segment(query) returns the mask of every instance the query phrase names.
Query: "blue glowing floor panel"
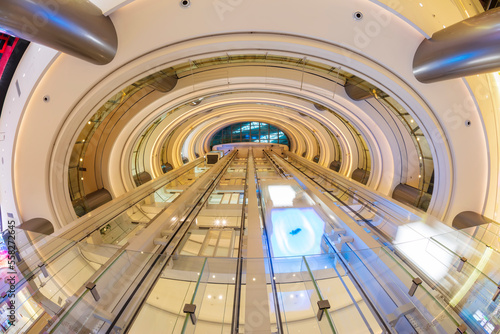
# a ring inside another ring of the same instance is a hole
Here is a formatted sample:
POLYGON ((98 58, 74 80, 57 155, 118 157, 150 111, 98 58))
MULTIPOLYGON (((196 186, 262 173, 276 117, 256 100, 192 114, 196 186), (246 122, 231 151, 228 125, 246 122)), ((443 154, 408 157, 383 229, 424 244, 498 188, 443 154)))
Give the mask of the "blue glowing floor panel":
POLYGON ((325 224, 313 208, 281 208, 279 209, 272 209, 271 214, 271 248, 273 257, 283 257, 321 254, 321 239, 324 233, 325 224))

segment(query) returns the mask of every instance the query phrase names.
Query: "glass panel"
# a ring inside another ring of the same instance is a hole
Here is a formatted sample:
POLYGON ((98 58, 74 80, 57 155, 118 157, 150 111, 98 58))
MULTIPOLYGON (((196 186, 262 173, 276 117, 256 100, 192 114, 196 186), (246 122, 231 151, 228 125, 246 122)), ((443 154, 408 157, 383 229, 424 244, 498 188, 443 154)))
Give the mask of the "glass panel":
POLYGON ((223 194, 212 194, 209 199, 208 203, 211 204, 220 204, 222 200, 223 196, 223 194))
POLYGON ((248 122, 244 122, 246 123, 242 123, 241 130, 242 138, 242 142, 249 142, 250 140, 250 123, 248 122))
MULTIPOLYGON (((153 257, 152 254, 144 254, 140 252, 135 252, 127 251, 121 253, 106 270, 101 273, 93 281, 100 296, 98 301, 95 300, 90 290, 86 289, 77 300, 52 329, 49 333, 68 333, 68 328, 75 333, 82 333, 91 328, 105 332, 110 326, 114 318, 113 314, 104 311, 119 301, 127 290, 132 288, 135 280, 142 270, 148 266, 159 269, 164 265, 164 258, 153 257)), ((114 327, 116 331, 121 329, 121 325, 117 324, 114 327)))
POLYGON ((238 204, 240 194, 232 194, 231 197, 230 204, 238 204))
POLYGON ((227 127, 222 130, 222 137, 223 135, 222 143, 230 143, 231 141, 231 127, 227 127))
POLYGON ((233 238, 234 234, 232 230, 230 231, 221 231, 215 255, 217 257, 231 257, 232 255, 232 251, 230 254, 230 247, 233 240, 233 238))
POLYGON ((229 204, 229 202, 231 198, 231 194, 227 193, 225 194, 224 194, 222 199, 221 204, 229 204))
POLYGON ((318 288, 321 292, 323 298, 329 301, 331 307, 329 311, 337 333, 366 333, 370 332, 377 333, 382 333, 382 329, 379 325, 375 317, 370 310, 366 301, 358 291, 353 282, 339 262, 329 256, 310 256, 305 258, 314 277, 318 288), (345 319, 350 319, 350 321, 345 321, 345 319))
MULTIPOLYGON (((270 125, 265 123, 257 122, 245 122, 243 123, 236 123, 226 127, 215 133, 210 141, 211 147, 224 143, 251 142, 255 142, 270 143, 270 125)), ((288 145, 289 141, 287 136, 284 133, 274 126, 272 126, 274 144, 279 142, 285 145, 288 145)))
POLYGON ((236 266, 236 261, 232 260, 209 258, 203 271, 204 275, 199 284, 198 288, 193 295, 192 303, 196 305, 197 314, 197 321, 194 327, 189 320, 185 333, 197 333, 201 334, 208 333, 230 333, 234 298, 234 290, 236 266))
POLYGON ((260 138, 259 135, 260 130, 260 126, 259 122, 252 122, 251 125, 251 141, 254 142, 259 142, 260 138))
MULTIPOLYGON (((327 309, 321 309, 321 303, 325 303, 325 299, 323 297, 315 279, 313 273, 310 268, 308 261, 306 257, 302 257, 301 276, 304 281, 305 285, 308 289, 307 291, 310 302, 312 305, 313 309, 317 309, 317 314, 321 313, 323 316, 317 316, 319 327, 322 333, 326 333, 331 331, 333 333, 338 333, 338 332, 330 314, 327 309)), ((330 306, 328 304, 328 309, 330 306)))
POLYGON ((317 309, 313 309, 313 303, 310 296, 317 296, 308 274, 302 272, 302 268, 303 258, 285 258, 281 259, 275 258, 272 261, 275 278, 278 299, 285 332, 290 333, 306 332, 309 333, 322 333, 322 327, 318 322, 316 316, 317 309))
POLYGON ((279 140, 279 144, 287 145, 288 146, 289 144, 287 136, 281 131, 279 131, 279 135, 278 140, 279 140))
POLYGON ((198 231, 193 231, 189 233, 180 253, 182 255, 187 255, 198 256, 202 247, 202 246, 207 234, 207 230, 196 230, 198 231))
POLYGON ((201 252, 201 256, 213 256, 214 254, 215 248, 216 248, 219 236, 219 231, 211 230, 207 233, 207 234, 203 244, 201 252))
POLYGON ((131 327, 130 333, 156 333, 161 327, 161 331, 165 333, 180 333, 185 325, 186 315, 183 311, 185 304, 191 304, 193 301, 193 294, 197 291, 203 290, 208 274, 205 270, 205 258, 192 258, 180 257, 184 262, 188 264, 191 270, 186 270, 177 266, 177 261, 171 260, 161 274, 152 291, 146 300, 138 316, 131 327))
POLYGON ((260 142, 264 143, 268 143, 269 141, 269 125, 265 123, 260 123, 260 142))
POLYGON ((237 123, 239 124, 235 124, 231 125, 232 135, 231 143, 232 142, 241 142, 241 123, 237 123))

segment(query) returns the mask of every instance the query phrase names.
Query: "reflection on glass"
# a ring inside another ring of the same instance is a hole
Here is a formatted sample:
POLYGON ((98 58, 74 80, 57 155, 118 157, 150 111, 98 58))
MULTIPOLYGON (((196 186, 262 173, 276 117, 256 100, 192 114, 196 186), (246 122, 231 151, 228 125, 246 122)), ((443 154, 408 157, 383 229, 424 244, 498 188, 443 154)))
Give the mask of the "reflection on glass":
POLYGON ((247 142, 274 143, 278 144, 289 145, 289 140, 285 133, 276 127, 265 123, 257 122, 244 122, 230 125, 220 130, 212 136, 210 143, 211 147, 217 145, 226 143, 247 142))

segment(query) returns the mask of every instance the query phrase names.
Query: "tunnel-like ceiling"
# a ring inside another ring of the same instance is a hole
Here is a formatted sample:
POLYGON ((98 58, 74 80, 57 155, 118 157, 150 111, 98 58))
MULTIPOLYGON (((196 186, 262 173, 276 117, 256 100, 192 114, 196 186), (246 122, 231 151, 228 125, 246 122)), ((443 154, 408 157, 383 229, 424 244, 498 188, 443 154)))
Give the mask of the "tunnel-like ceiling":
POLYGON ((341 174, 351 177, 363 172, 363 183, 389 194, 399 184, 403 183, 419 190, 423 196, 432 190, 433 164, 432 152, 425 136, 409 111, 381 89, 337 67, 304 58, 287 57, 261 53, 218 57, 194 60, 167 68, 141 79, 113 94, 86 123, 72 149, 68 178, 71 200, 79 216, 93 209, 85 206, 86 201, 105 189, 115 196, 167 171, 205 155, 210 149, 210 139, 225 127, 240 122, 264 122, 280 128, 289 139, 288 147, 292 151, 326 167, 336 165, 341 174), (119 184, 109 182, 109 170, 105 166, 120 137, 126 135, 125 128, 151 106, 155 105, 155 113, 161 112, 158 117, 142 123, 133 140, 134 144, 120 149, 128 162, 129 169, 125 171, 119 184), (182 99, 177 105, 161 107, 170 102, 168 96, 181 86, 192 86, 197 98, 182 99), (353 100, 347 87, 355 86, 365 98, 353 100), (215 88, 209 94, 201 95, 204 86, 215 88), (275 82, 271 82, 269 74, 272 70, 275 82), (325 94, 336 102, 325 100, 325 94), (300 88, 293 92, 289 88, 300 88))
POLYGON ((182 9, 175 3, 144 0, 124 6, 111 15, 119 40, 118 52, 111 63, 98 67, 36 45, 28 50, 13 80, 19 82, 20 96, 14 90, 7 96, 4 122, 17 130, 1 144, 13 154, 1 157, 14 168, 2 171, 6 207, 15 207, 27 219, 43 216, 57 228, 75 219, 75 203, 82 200, 84 214, 86 197, 105 189, 105 197, 118 197, 147 179, 160 176, 167 170, 203 156, 210 148, 210 137, 223 127, 239 122, 263 122, 280 127, 290 139, 289 150, 325 166, 337 168, 340 174, 350 177, 361 171, 367 187, 389 196, 398 185, 405 184, 433 197, 427 211, 446 222, 465 209, 479 212, 493 210, 497 191, 488 185, 498 177, 492 172, 498 159, 488 149, 493 123, 482 121, 492 115, 480 111, 478 106, 492 109, 480 91, 458 79, 426 86, 416 80, 411 69, 412 56, 424 37, 443 25, 426 25, 417 20, 428 14, 425 6, 417 16, 412 8, 391 8, 372 1, 323 2, 323 11, 300 3, 301 11, 288 2, 286 6, 246 2, 245 9, 227 12, 222 21, 209 2, 182 9), (157 33, 165 29, 164 15, 172 12, 170 27, 180 27, 173 33, 157 33), (390 30, 379 22, 381 17, 392 21, 390 30), (363 11, 363 19, 353 19, 353 12, 363 11), (268 15, 274 19, 252 20, 260 15, 268 15), (368 29, 380 25, 379 35, 368 29), (299 24, 306 18, 315 24, 299 24), (191 29, 180 29, 188 23, 191 29), (30 168, 35 160, 37 168, 30 168))

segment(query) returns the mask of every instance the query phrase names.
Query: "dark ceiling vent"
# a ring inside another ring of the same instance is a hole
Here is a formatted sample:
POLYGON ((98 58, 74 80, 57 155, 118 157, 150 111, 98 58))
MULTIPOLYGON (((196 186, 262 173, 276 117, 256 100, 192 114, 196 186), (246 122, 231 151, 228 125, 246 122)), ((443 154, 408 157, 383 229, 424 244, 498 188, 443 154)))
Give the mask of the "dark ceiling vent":
POLYGON ((319 111, 325 111, 329 109, 324 106, 316 103, 313 103, 314 107, 319 111))

